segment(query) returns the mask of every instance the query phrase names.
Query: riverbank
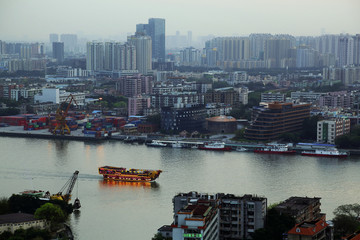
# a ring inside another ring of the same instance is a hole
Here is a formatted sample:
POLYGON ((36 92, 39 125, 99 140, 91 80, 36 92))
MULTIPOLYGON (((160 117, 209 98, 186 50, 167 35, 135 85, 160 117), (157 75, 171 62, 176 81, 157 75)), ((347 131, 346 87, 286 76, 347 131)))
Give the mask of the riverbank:
MULTIPOLYGON (((196 146, 204 144, 205 141, 202 139, 197 140, 195 139, 190 141, 186 139, 176 139, 174 140, 166 138, 167 139, 161 139, 152 137, 140 136, 116 135, 104 136, 97 138, 92 135, 88 135, 84 134, 81 130, 72 131, 70 135, 55 135, 49 132, 48 129, 44 129, 33 131, 29 131, 23 130, 23 127, 19 126, 9 126, 0 128, 0 136, 11 137, 31 138, 52 139, 68 140, 81 141, 101 141, 108 140, 123 141, 130 144, 135 142, 142 143, 156 139, 159 142, 165 143, 170 147, 174 144, 179 143, 183 143, 187 146, 195 145, 196 146)), ((225 145, 232 148, 234 150, 242 148, 249 152, 253 151, 257 148, 261 148, 267 145, 264 143, 239 143, 230 140, 226 140, 225 145)), ((341 151, 345 151, 352 155, 360 155, 360 149, 338 149, 341 151)), ((309 150, 309 148, 304 148, 303 146, 295 145, 291 148, 299 154, 305 150, 309 150)), ((317 146, 310 148, 310 150, 315 150, 317 146)), ((217 141, 214 139, 210 139, 207 141, 217 141)))

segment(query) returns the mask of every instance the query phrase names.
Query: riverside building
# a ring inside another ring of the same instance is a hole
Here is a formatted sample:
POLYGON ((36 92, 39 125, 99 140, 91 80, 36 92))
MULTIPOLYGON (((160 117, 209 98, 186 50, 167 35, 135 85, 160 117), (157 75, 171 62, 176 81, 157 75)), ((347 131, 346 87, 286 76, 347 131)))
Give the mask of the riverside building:
POLYGON ((236 239, 251 239, 251 235, 256 229, 263 228, 265 220, 267 207, 267 199, 263 197, 259 197, 251 195, 236 196, 232 194, 217 193, 213 195, 193 192, 187 193, 180 193, 173 198, 174 212, 174 222, 170 225, 165 225, 157 230, 165 237, 172 236, 173 239, 225 239, 229 240, 236 239))
POLYGON ((281 134, 289 132, 293 132, 301 130, 303 122, 305 119, 310 117, 310 108, 311 104, 300 104, 296 105, 292 103, 285 103, 273 102, 264 107, 253 107, 252 112, 252 124, 245 129, 245 137, 252 140, 261 140, 259 141, 272 140, 278 138, 281 134))

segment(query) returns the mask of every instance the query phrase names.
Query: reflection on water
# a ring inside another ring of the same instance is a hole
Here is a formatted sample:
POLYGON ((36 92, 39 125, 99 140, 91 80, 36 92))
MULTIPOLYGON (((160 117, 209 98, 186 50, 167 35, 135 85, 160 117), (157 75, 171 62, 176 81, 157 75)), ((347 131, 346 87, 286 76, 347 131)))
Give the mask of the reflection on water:
POLYGON ((118 181, 106 180, 103 180, 99 181, 99 186, 102 188, 110 188, 115 187, 113 188, 127 187, 138 188, 136 187, 149 188, 159 188, 160 186, 160 184, 156 182, 134 182, 118 181))

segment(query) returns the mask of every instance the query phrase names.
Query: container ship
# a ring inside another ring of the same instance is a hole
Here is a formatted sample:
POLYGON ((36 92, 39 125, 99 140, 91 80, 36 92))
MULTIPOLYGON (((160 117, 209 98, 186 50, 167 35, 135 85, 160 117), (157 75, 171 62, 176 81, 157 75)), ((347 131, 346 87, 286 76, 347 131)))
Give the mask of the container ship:
POLYGON ((159 176, 162 171, 163 170, 157 170, 135 169, 128 169, 120 167, 104 166, 100 167, 99 168, 99 174, 103 175, 104 179, 107 180, 125 181, 134 182, 152 182, 156 180, 159 176))

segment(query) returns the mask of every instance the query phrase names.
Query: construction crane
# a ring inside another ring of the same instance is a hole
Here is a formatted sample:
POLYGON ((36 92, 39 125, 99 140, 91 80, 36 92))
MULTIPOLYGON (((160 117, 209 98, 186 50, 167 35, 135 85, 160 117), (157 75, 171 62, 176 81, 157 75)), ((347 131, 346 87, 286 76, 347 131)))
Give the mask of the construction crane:
POLYGON ((53 194, 50 198, 52 200, 61 200, 66 202, 67 204, 71 199, 71 193, 74 187, 76 181, 78 177, 79 171, 75 171, 72 176, 61 189, 57 194, 53 194), (67 187, 67 189, 64 195, 63 192, 67 187))
POLYGON ((56 112, 55 118, 56 118, 57 125, 53 131, 53 134, 56 135, 58 130, 61 135, 68 134, 70 134, 70 129, 66 123, 66 118, 68 114, 68 111, 70 107, 72 102, 73 102, 77 105, 76 101, 71 93, 66 99, 65 101, 61 103, 56 112), (66 109, 64 104, 68 104, 66 107, 66 109))

